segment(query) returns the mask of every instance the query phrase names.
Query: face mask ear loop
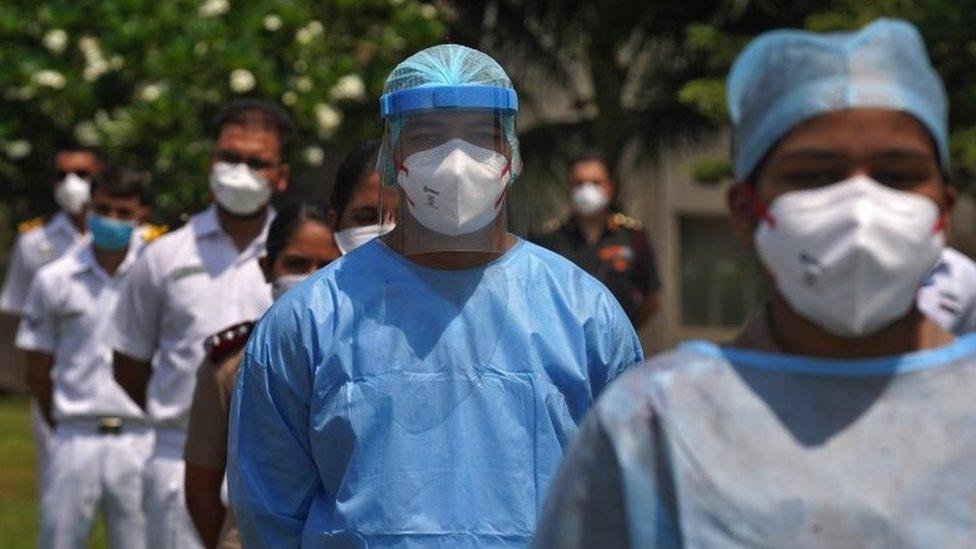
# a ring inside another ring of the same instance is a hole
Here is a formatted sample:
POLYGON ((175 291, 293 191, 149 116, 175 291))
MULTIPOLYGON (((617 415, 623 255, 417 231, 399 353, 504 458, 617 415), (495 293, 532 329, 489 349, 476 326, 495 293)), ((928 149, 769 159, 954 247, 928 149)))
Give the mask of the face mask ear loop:
MULTIPOLYGON (((409 170, 402 161, 395 165, 398 174, 402 172, 405 176, 409 176, 409 170)), ((402 190, 403 194, 407 201, 410 205, 416 207, 414 202, 409 195, 403 188, 400 184, 400 189, 402 190)))
MULTIPOLYGON (((506 183, 503 190, 499 197, 493 206, 497 209, 506 197, 509 189, 509 185, 506 181, 506 183)), ((505 175, 510 174, 511 170, 511 161, 509 160, 505 167, 502 171, 500 175, 501 178, 504 179, 505 175)))
POLYGON ((747 193, 751 201, 754 214, 761 220, 764 221, 772 227, 776 226, 776 218, 770 214, 767 207, 760 198, 754 186, 750 184, 746 184, 745 187, 747 193))

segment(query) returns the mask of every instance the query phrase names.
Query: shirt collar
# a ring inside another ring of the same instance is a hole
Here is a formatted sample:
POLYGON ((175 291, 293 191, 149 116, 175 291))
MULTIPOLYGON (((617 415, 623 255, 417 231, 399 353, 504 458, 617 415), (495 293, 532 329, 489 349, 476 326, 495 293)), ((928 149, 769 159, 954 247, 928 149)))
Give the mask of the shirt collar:
MULTIPOLYGON (((225 233, 220 223, 216 205, 210 205, 209 207, 194 218, 193 223, 194 228, 197 235, 202 237, 209 236, 219 233, 225 233)), ((267 206, 268 214, 261 232, 256 239, 259 243, 263 245, 266 239, 269 228, 276 215, 276 211, 271 205, 267 206)))
MULTIPOLYGON (((84 245, 77 247, 76 251, 69 256, 73 262, 71 270, 72 274, 90 271, 96 272, 101 276, 112 278, 97 262, 94 252, 94 244, 90 241, 84 245)), ((129 247, 126 256, 116 271, 114 276, 117 277, 125 273, 135 260, 141 246, 138 242, 139 239, 134 238, 129 247)), ((140 228, 135 229, 138 232, 140 228)))
POLYGON ((51 230, 62 233, 74 240, 78 240, 83 234, 77 228, 67 213, 61 210, 59 210, 52 218, 49 224, 51 230))
POLYGON ((197 216, 192 221, 195 233, 199 236, 204 237, 212 235, 223 231, 218 218, 217 210, 215 205, 210 205, 207 209, 197 216))

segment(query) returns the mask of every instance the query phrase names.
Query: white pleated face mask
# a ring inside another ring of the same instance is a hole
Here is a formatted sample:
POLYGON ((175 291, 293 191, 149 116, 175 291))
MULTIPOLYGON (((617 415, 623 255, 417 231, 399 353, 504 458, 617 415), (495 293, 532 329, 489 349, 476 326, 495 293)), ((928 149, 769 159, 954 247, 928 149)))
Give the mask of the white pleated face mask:
POLYGON ((77 215, 81 213, 85 206, 89 203, 91 191, 90 183, 86 180, 73 173, 68 173, 62 181, 56 184, 54 192, 54 197, 56 202, 62 210, 72 215, 77 215))
POLYGON ((254 214, 267 204, 272 193, 268 179, 255 172, 245 164, 233 164, 218 162, 213 165, 210 177, 210 187, 216 201, 225 210, 235 215, 246 216, 254 214))
POLYGON ((279 276, 272 281, 272 299, 276 301, 282 296, 294 287, 303 281, 308 278, 309 274, 302 274, 298 275, 292 274, 279 276))
POLYGON ((766 216, 757 229, 754 238, 761 260, 775 278, 776 289, 796 312, 830 333, 846 338, 873 334, 907 313, 915 301, 917 290, 939 257, 944 244, 944 235, 939 224, 941 211, 932 200, 917 194, 888 188, 865 176, 858 176, 829 186, 785 193, 773 200, 766 216))
POLYGON ((595 183, 591 182, 584 182, 574 188, 571 195, 571 199, 574 211, 582 215, 587 216, 597 213, 608 205, 609 201, 609 197, 604 189, 595 183))
POLYGON ((465 235, 485 228, 497 217, 504 202, 505 191, 511 175, 508 159, 496 151, 479 147, 461 139, 452 139, 434 148, 413 154, 406 158, 398 175, 398 182, 405 194, 407 204, 413 217, 426 228, 438 233, 453 236, 465 235))
POLYGON ((375 238, 383 235, 391 231, 396 226, 392 224, 385 225, 373 224, 373 225, 354 227, 335 232, 334 235, 337 245, 343 255, 348 253, 375 238))

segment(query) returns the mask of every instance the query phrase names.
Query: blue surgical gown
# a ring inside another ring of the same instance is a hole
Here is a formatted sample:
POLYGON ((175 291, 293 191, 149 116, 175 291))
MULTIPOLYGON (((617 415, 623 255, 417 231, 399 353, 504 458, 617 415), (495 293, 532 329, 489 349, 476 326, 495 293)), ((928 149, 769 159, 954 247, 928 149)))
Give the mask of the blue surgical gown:
POLYGON ((453 272, 419 267, 375 239, 319 272, 281 298, 263 318, 249 340, 232 404, 228 468, 230 496, 246 546, 256 547, 524 547, 529 543, 547 489, 569 444, 598 393, 618 372, 643 360, 639 342, 623 310, 603 285, 561 257, 524 241, 487 266, 453 272))
POLYGON ((941 348, 885 358, 862 360, 828 360, 725 348, 703 342, 688 343, 621 376, 594 407, 551 490, 535 544, 539 548, 696 547, 775 548, 878 547, 972 547, 976 531, 976 336, 967 336, 941 348))

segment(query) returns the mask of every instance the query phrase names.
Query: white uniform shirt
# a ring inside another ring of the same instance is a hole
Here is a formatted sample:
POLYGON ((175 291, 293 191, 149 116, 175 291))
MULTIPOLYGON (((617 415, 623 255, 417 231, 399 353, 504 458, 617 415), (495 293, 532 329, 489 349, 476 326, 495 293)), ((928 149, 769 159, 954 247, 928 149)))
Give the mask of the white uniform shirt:
POLYGON ((105 272, 95 259, 91 243, 76 248, 63 257, 40 269, 30 287, 16 341, 18 348, 46 353, 53 356, 53 415, 59 421, 82 418, 119 417, 127 419, 139 419, 143 417, 142 411, 114 380, 112 369, 112 348, 107 337, 112 329, 112 314, 117 300, 119 288, 135 258, 138 244, 134 244, 113 277, 105 272))
POLYGON ((44 225, 28 231, 18 237, 13 248, 8 269, 0 298, 0 312, 16 315, 21 315, 32 279, 41 267, 63 256, 71 247, 84 241, 86 235, 78 231, 68 214, 60 210, 44 225))
POLYGON ((921 312, 935 321, 946 330, 956 335, 962 335, 976 330, 976 262, 955 249, 945 247, 939 262, 930 274, 928 279, 918 293, 918 305, 921 312))
POLYGON ((195 216, 182 228, 162 237, 146 248, 132 268, 120 296, 115 315, 114 346, 118 352, 137 359, 152 362, 154 368, 147 391, 147 410, 150 421, 158 427, 185 430, 198 367, 205 355, 204 342, 206 337, 233 324, 258 318, 271 305, 271 293, 258 264, 258 258, 263 254, 270 215, 263 231, 244 251, 239 251, 220 225, 215 206, 195 216))

